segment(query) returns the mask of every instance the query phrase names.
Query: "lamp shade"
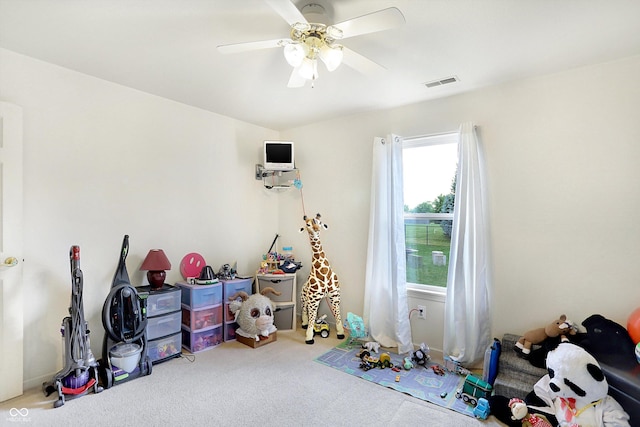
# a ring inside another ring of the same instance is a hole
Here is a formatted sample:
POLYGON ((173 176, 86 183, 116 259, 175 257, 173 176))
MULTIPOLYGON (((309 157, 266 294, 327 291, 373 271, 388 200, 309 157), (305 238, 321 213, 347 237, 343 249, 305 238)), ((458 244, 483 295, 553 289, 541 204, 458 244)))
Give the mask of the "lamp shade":
POLYGON ((162 249, 151 249, 147 255, 140 268, 140 270, 147 270, 147 278, 149 283, 153 289, 159 289, 163 286, 166 276, 165 270, 171 270, 171 264, 162 249))
POLYGON ((307 57, 302 61, 302 64, 300 65, 298 73, 304 78, 308 80, 314 80, 318 78, 317 63, 316 59, 311 59, 307 57))
POLYGON ((308 48, 305 50, 306 46, 301 43, 294 42, 289 44, 285 45, 283 52, 286 60, 291 66, 296 67, 300 66, 307 53, 308 48))
POLYGON ((169 260, 165 254, 162 249, 151 249, 148 253, 141 266, 140 270, 154 271, 165 270, 171 270, 171 264, 169 260))
POLYGON ((335 45, 331 46, 324 44, 320 50, 319 55, 321 59, 325 64, 329 72, 336 70, 341 63, 343 59, 343 46, 339 45, 335 45))

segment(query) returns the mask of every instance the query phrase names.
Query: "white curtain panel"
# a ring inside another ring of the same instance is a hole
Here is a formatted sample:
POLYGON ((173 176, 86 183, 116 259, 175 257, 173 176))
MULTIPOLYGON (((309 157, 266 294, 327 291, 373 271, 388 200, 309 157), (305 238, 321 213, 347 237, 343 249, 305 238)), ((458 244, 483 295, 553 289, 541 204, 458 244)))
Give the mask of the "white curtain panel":
POLYGON ((482 359, 487 346, 491 343, 491 328, 488 225, 485 178, 482 151, 478 140, 475 126, 471 123, 465 123, 460 126, 459 160, 455 199, 455 210, 454 214, 445 308, 444 339, 443 345, 444 353, 470 367, 482 359))
POLYGON ((397 347, 400 354, 413 351, 409 318, 406 287, 406 269, 403 201, 402 140, 399 136, 391 135, 384 138, 374 138, 370 222, 365 284, 365 295, 363 319, 369 328, 369 335, 383 346, 397 347))

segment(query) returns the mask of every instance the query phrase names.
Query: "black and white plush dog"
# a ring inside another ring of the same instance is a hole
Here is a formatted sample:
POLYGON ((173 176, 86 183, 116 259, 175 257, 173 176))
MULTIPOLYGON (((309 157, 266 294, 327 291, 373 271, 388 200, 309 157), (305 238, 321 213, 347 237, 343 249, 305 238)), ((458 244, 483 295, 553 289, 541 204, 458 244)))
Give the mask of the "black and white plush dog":
MULTIPOLYGON (((555 425, 563 427, 594 426, 601 427, 629 427, 629 416, 615 399, 608 395, 608 384, 597 360, 582 347, 568 342, 563 342, 547 354, 547 366, 548 374, 542 377, 536 384, 525 400, 530 412, 543 414, 555 425)), ((490 401, 491 413, 508 425, 514 425, 510 417, 503 418, 506 413, 504 406, 505 398, 500 396, 494 396, 490 401)))

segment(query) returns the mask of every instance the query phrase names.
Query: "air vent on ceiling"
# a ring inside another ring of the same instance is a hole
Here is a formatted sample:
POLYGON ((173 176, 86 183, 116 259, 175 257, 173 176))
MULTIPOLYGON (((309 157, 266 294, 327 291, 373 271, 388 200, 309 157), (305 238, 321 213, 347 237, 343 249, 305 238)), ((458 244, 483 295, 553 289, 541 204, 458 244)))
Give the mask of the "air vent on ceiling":
POLYGON ((424 83, 424 84, 427 88, 431 88, 440 86, 452 83, 457 82, 459 81, 457 77, 456 76, 453 76, 449 77, 424 83))

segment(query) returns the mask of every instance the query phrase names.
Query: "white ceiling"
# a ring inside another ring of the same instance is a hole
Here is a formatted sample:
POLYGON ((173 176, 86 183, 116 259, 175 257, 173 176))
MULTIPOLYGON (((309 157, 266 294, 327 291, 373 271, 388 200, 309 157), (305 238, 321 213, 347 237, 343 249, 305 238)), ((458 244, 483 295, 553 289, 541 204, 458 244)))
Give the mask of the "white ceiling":
POLYGON ((346 39, 343 44, 385 67, 387 71, 379 76, 365 76, 344 65, 330 73, 321 65, 315 87, 286 88, 291 69, 278 48, 223 56, 216 49, 217 45, 289 37, 289 25, 262 0, 0 0, 0 47, 146 92, 276 130, 281 130, 339 116, 375 109, 394 107, 463 92, 485 86, 640 54, 640 0, 293 0, 300 7, 311 2, 323 4, 330 14, 330 22, 335 23, 388 7, 397 7, 406 17, 406 25, 395 29, 346 39), (460 82, 428 90, 422 83, 456 75, 460 82))

